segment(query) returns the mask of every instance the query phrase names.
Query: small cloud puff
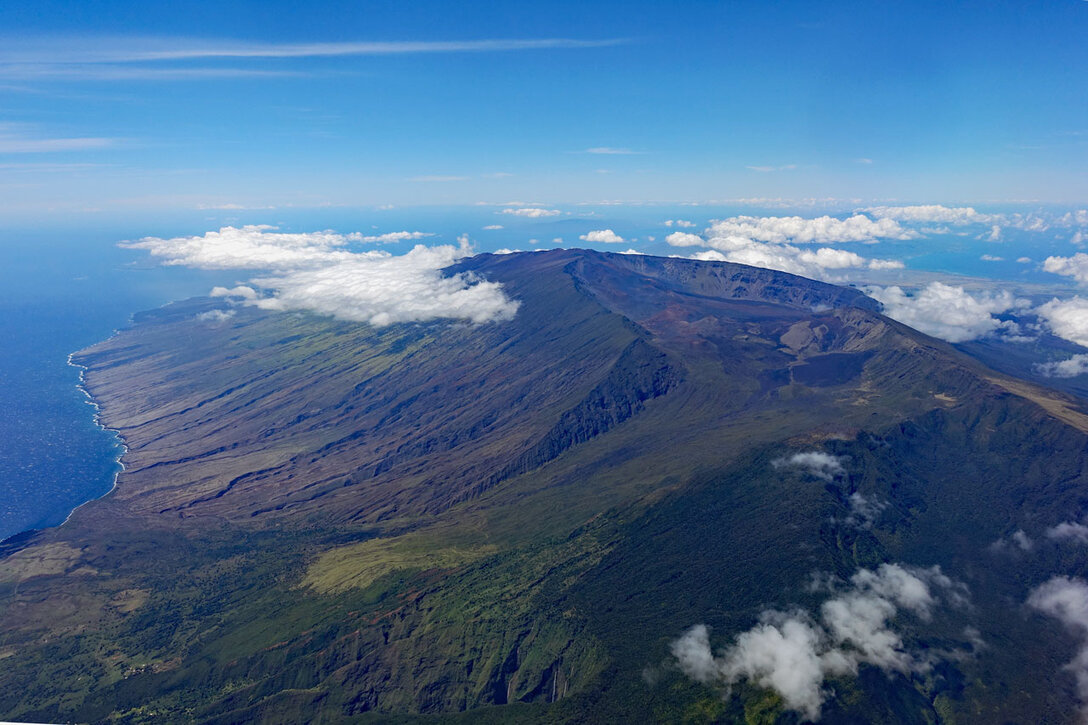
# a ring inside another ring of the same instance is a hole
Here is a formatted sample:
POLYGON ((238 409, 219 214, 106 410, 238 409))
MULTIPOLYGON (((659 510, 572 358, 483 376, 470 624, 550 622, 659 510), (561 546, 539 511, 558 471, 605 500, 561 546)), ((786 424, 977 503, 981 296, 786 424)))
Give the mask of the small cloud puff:
POLYGON ((485 230, 500 230, 504 228, 503 225, 495 224, 487 225, 482 228, 485 230))
POLYGON ((848 504, 851 511, 844 521, 847 525, 862 529, 870 529, 882 512, 889 506, 888 502, 881 499, 876 496, 866 496, 857 491, 848 496, 848 504))
POLYGON ((1088 354, 1077 354, 1065 360, 1043 363, 1039 363, 1034 366, 1035 371, 1040 374, 1048 377, 1061 378, 1069 378, 1088 373, 1088 354))
POLYGON ((197 320, 218 323, 225 322, 235 315, 235 310, 220 310, 216 309, 200 313, 196 317, 197 320))
POLYGON ((527 218, 540 218, 553 217, 561 214, 561 210, 551 210, 542 208, 530 207, 525 207, 521 208, 505 208, 500 213, 527 218))
POLYGON ((795 453, 789 457, 772 460, 772 466, 777 469, 784 468, 798 468, 818 478, 829 481, 845 472, 842 462, 842 458, 818 451, 795 453))
POLYGON ((693 222, 689 221, 680 219, 674 220, 670 219, 663 222, 664 226, 669 227, 675 226, 679 228, 691 228, 697 225, 693 222))
POLYGON ((1007 538, 1000 538, 989 546, 990 550, 997 552, 1008 551, 1014 547, 1020 551, 1025 552, 1029 552, 1033 550, 1035 546, 1035 542, 1022 529, 1018 529, 1007 538))
POLYGON ((866 293, 883 304, 885 315, 927 334, 955 343, 976 339, 1004 330, 1014 331, 1015 323, 1001 321, 992 316, 1025 304, 1006 291, 996 294, 981 294, 973 296, 960 287, 933 282, 910 296, 897 286, 883 288, 872 286, 865 289, 866 293))
POLYGON ((395 256, 384 251, 352 252, 343 247, 350 241, 364 241, 361 235, 341 235, 331 231, 308 233, 282 233, 269 226, 249 226, 240 228, 228 227, 199 236, 168 239, 147 238, 121 246, 147 250, 166 264, 215 269, 242 269, 265 270, 270 274, 230 289, 218 286, 211 291, 213 297, 226 297, 267 310, 305 310, 346 320, 363 321, 379 326, 398 322, 421 321, 444 318, 463 319, 478 323, 512 318, 519 304, 507 298, 499 284, 481 280, 470 274, 443 275, 442 270, 473 251, 464 237, 459 246, 416 246, 405 254, 395 256))
POLYGON ((598 243, 623 243, 625 240, 611 229, 591 231, 578 237, 583 241, 598 243))
POLYGON ((861 569, 852 577, 848 589, 836 591, 821 605, 818 619, 804 611, 783 612, 772 610, 764 611, 757 626, 740 634, 728 648, 715 655, 711 649, 708 628, 702 624, 696 625, 671 644, 671 652, 682 673, 699 682, 729 686, 744 680, 779 693, 785 706, 811 720, 817 720, 828 693, 823 681, 829 677, 856 675, 860 664, 869 664, 890 673, 924 673, 933 666, 933 654, 910 650, 891 624, 902 611, 927 622, 941 597, 956 606, 966 605, 966 587, 951 580, 936 567, 923 569, 883 563, 876 571, 861 569))
POLYGON ((1088 526, 1081 523, 1070 521, 1060 523, 1053 527, 1048 528, 1044 534, 1049 538, 1055 540, 1063 540, 1072 541, 1083 544, 1088 544, 1088 526))
POLYGON ((1081 713, 1082 719, 1088 719, 1088 585, 1082 579, 1056 576, 1036 588, 1031 592, 1027 601, 1028 606, 1052 617, 1061 622, 1073 636, 1080 641, 1080 648, 1072 661, 1062 668, 1072 673, 1076 680, 1078 696, 1082 704, 1081 713))

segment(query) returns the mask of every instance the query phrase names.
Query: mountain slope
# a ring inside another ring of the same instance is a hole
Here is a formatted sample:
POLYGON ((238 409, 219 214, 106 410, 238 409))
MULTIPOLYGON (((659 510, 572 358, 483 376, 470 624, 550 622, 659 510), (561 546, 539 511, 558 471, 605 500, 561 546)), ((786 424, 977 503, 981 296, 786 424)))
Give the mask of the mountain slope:
POLYGON ((942 606, 927 619, 894 621, 904 645, 935 653, 926 667, 888 673, 871 664, 831 677, 824 718, 831 721, 1063 721, 1076 707, 1072 676, 1062 670, 1077 644, 1053 622, 1024 609, 1029 591, 1053 574, 1083 575, 1086 551, 1045 539, 1045 530, 1088 508, 1087 418, 1072 399, 993 372, 945 345, 881 316, 876 303, 854 290, 744 266, 576 251, 473 257, 456 267, 501 283, 522 304, 514 321, 478 326, 444 322, 375 328, 300 314, 271 314, 244 307, 223 323, 197 318, 219 303, 197 299, 140 316, 134 327, 77 355, 107 424, 126 437, 126 468, 111 496, 81 508, 65 527, 20 538, 0 563, 0 714, 23 719, 289 721, 316 711, 324 719, 471 711, 471 718, 570 720, 795 718, 774 691, 743 679, 729 697, 680 673, 669 646, 692 625, 709 624, 715 648, 725 647, 770 610, 817 612, 831 594, 808 586, 815 575, 849 578, 887 563, 940 568, 967 592, 963 606, 942 606), (1018 530, 1039 542, 1029 551, 994 545, 1018 530))

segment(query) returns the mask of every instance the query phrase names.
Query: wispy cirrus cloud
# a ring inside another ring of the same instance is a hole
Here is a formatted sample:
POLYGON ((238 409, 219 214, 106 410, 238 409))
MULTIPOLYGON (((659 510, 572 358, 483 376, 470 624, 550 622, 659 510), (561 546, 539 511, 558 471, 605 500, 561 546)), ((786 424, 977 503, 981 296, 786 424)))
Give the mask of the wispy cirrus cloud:
POLYGON ((26 80, 171 80, 299 75, 298 71, 276 69, 187 65, 196 62, 236 61, 437 54, 515 52, 557 49, 578 49, 608 47, 628 43, 627 39, 525 38, 431 41, 408 40, 295 43, 267 43, 226 39, 106 36, 79 38, 53 37, 10 37, 0 39, 0 78, 26 80))
POLYGON ((423 175, 411 177, 407 180, 414 182, 429 183, 461 182, 469 180, 469 177, 465 176, 449 175, 423 175))
POLYGON ((582 153, 600 155, 640 155, 647 152, 634 150, 628 148, 606 147, 594 147, 588 148, 578 153, 582 153))
POLYGON ((32 133, 32 129, 22 124, 0 124, 0 154, 19 154, 52 153, 103 149, 117 144, 119 139, 100 137, 66 137, 46 136, 32 133))
POLYGON ((0 63, 114 63, 231 58, 289 58, 443 53, 498 52, 550 49, 607 47, 630 42, 623 38, 600 39, 544 38, 458 40, 438 41, 360 41, 300 43, 260 43, 227 39, 203 39, 140 37, 100 37, 75 41, 70 38, 53 37, 32 39, 9 38, 4 41, 0 53, 0 63))
POLYGON ((749 170, 764 173, 768 173, 778 171, 786 171, 795 170, 799 167, 795 164, 787 164, 785 165, 776 166, 766 165, 749 165, 745 167, 749 170))

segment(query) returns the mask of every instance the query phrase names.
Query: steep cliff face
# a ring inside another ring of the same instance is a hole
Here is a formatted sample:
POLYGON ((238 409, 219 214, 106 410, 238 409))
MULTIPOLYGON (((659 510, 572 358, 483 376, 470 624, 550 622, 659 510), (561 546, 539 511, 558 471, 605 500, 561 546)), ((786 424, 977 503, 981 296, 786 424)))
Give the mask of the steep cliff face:
POLYGON ((106 421, 127 439, 126 469, 114 494, 79 510, 66 527, 22 538, 0 554, 0 715, 24 719, 104 720, 287 721, 318 712, 323 720, 470 712, 472 719, 586 721, 793 717, 771 691, 746 681, 728 697, 679 673, 669 646, 691 624, 707 624, 722 647, 770 608, 818 610, 813 575, 847 580, 860 569, 891 562, 942 569, 969 592, 969 605, 906 626, 903 639, 942 654, 925 673, 887 675, 873 666, 834 681, 826 711, 830 720, 1060 720, 1075 706, 1072 682, 1060 666, 1072 656, 1062 631, 1022 608, 1028 592, 1052 573, 1076 574, 1088 566, 1083 552, 1044 547, 1008 555, 994 546, 1018 530, 1042 541, 1044 530, 1088 508, 1087 417, 1074 400, 990 371, 947 346, 879 315, 878 305, 857 291, 738 265, 570 251, 466 259, 456 267, 502 283, 523 304, 511 322, 474 326, 446 322, 376 327, 240 307, 228 321, 209 322, 197 316, 220 303, 196 299, 142 315, 133 327, 77 356, 106 421), (968 629, 986 643, 976 651, 964 643, 968 629))

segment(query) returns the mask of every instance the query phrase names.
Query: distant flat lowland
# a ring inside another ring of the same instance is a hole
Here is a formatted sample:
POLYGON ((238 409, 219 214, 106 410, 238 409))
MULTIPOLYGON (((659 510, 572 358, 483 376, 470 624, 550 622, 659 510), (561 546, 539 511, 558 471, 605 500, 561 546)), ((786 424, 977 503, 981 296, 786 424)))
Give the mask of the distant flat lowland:
POLYGON ((0 719, 61 722, 799 722, 1072 722, 1078 718, 1077 640, 1046 605, 1046 585, 1088 573, 1088 548, 1067 533, 1088 507, 1088 415, 1082 400, 1003 373, 880 314, 880 305, 858 291, 743 265, 572 250, 471 257, 453 268, 497 282, 521 304, 513 320, 477 325, 446 321, 376 326, 238 306, 231 317, 202 315, 226 303, 201 297, 138 315, 131 327, 75 355, 104 420, 129 446, 115 491, 78 509, 66 525, 17 537, 0 549, 0 719))

